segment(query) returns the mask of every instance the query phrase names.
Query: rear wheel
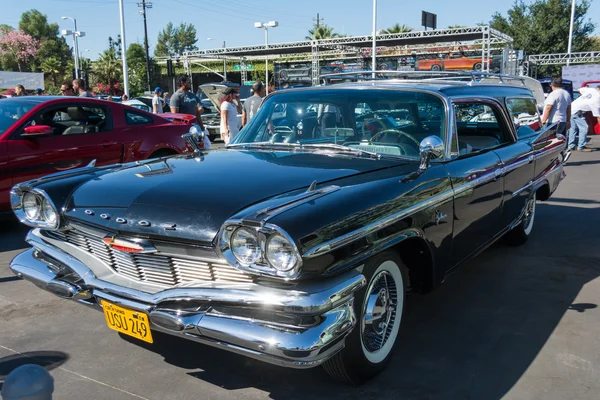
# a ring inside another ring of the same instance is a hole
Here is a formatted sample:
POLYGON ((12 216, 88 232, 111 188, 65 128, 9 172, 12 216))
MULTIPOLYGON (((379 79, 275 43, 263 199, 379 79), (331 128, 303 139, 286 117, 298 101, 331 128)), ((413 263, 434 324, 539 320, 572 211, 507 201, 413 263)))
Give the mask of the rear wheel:
POLYGON ((533 229, 535 217, 536 203, 536 193, 534 192, 531 198, 527 201, 525 212, 522 221, 514 228, 506 234, 504 238, 506 242, 510 244, 515 246, 524 244, 528 239, 533 229))
POLYGON ((441 71, 441 65, 435 64, 431 66, 431 71, 441 71))
POLYGON ((473 70, 477 71, 481 71, 482 69, 482 63, 476 63, 475 65, 474 63, 473 70))
POLYGON ((372 258, 366 263, 364 271, 368 282, 365 288, 358 292, 355 297, 354 309, 357 319, 356 326, 346 339, 346 345, 344 349, 329 360, 324 363, 324 368, 333 378, 347 383, 358 384, 364 382, 377 374, 385 368, 391 358, 392 353, 399 331, 404 307, 405 289, 405 268, 399 256, 393 252, 384 252, 372 258))

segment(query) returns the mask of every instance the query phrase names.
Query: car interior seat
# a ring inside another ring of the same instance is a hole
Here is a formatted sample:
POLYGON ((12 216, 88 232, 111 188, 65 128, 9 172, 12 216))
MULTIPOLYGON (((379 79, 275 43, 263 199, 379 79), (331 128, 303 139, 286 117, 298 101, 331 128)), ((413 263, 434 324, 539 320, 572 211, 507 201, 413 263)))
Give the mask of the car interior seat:
POLYGON ((98 127, 95 125, 88 125, 89 118, 92 113, 84 110, 80 107, 68 107, 67 112, 72 121, 76 121, 77 125, 71 126, 64 131, 62 135, 67 135, 89 133, 93 133, 98 132, 98 127))

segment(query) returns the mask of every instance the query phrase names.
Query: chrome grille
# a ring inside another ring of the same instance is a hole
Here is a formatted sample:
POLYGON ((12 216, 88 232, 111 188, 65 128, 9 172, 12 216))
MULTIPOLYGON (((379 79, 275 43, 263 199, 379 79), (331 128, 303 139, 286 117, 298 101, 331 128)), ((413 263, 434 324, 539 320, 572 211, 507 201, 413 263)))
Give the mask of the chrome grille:
POLYGON ((192 281, 213 281, 246 283, 255 282, 253 277, 238 270, 225 263, 217 263, 210 261, 191 258, 170 256, 157 253, 142 254, 138 253, 124 253, 106 246, 101 239, 70 230, 65 232, 56 231, 46 233, 50 236, 74 245, 97 257, 112 268, 116 273, 135 280, 167 286, 171 286, 192 281))

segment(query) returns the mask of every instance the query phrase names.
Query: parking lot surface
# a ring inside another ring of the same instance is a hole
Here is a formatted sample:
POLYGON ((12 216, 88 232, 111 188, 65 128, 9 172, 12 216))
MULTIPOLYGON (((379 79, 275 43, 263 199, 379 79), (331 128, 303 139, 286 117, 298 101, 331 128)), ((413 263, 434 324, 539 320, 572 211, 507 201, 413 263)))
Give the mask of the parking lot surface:
MULTIPOLYGON (((497 243, 452 276, 431 295, 409 297, 397 348, 391 363, 382 374, 361 387, 350 387, 332 381, 321 369, 301 370, 283 369, 205 346, 155 333, 155 344, 151 345, 125 338, 107 328, 103 314, 45 292, 13 276, 8 267, 10 260, 28 246, 22 241, 27 229, 12 222, 0 221, 0 383, 15 366, 31 362, 46 366, 55 379, 55 399, 272 399, 328 398, 437 399, 597 399, 600 392, 600 248, 598 244, 600 224, 600 152, 574 153, 566 167, 567 177, 549 202, 538 202, 533 235, 526 245, 517 248, 497 243)), ((600 139, 595 137, 591 147, 598 147, 600 139)))

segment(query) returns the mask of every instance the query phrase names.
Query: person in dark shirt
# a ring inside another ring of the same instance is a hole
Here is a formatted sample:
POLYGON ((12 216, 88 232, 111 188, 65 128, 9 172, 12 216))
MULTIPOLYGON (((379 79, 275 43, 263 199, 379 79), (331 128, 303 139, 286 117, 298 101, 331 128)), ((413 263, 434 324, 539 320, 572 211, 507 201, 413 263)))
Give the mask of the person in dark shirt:
POLYGON ((179 89, 170 97, 170 111, 173 113, 179 113, 192 115, 196 115, 198 124, 203 131, 205 130, 201 117, 203 110, 203 108, 199 99, 191 90, 191 82, 187 75, 181 75, 178 79, 178 83, 179 89))

